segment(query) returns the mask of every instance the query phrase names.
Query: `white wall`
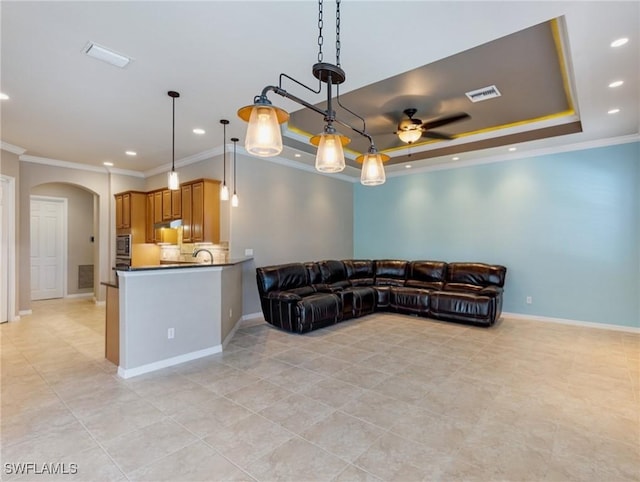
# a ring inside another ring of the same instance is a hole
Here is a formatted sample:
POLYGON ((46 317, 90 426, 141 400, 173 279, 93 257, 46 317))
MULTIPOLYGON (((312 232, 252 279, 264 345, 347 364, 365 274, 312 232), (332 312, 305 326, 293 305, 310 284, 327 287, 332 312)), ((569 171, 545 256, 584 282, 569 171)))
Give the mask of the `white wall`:
POLYGON ((256 313, 261 310, 257 291, 255 267, 285 263, 349 258, 353 257, 353 183, 333 177, 287 167, 261 158, 239 155, 237 164, 239 207, 231 209, 231 234, 230 245, 232 258, 244 257, 246 249, 253 249, 254 260, 243 264, 243 315, 256 313))

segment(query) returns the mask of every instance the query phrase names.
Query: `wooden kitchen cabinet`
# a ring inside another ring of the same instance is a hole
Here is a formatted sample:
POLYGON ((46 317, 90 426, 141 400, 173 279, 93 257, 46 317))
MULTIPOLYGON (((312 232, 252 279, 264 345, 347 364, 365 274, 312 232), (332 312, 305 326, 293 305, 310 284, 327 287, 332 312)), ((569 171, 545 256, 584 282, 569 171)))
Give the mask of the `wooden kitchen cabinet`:
POLYGON ((172 220, 172 191, 167 189, 162 191, 162 221, 168 221, 172 220))
POLYGON ((218 243, 220 239, 220 220, 219 181, 203 179, 186 183, 182 187, 182 210, 183 242, 188 243, 207 242, 218 243))
POLYGON ((145 237, 146 222, 146 213, 145 208, 146 194, 141 192, 132 191, 115 194, 115 201, 116 209, 115 214, 116 234, 130 234, 134 237, 134 242, 143 242, 145 237))
POLYGON ((182 218, 182 192, 180 188, 179 190, 175 190, 171 191, 171 205, 172 219, 174 220, 182 218))

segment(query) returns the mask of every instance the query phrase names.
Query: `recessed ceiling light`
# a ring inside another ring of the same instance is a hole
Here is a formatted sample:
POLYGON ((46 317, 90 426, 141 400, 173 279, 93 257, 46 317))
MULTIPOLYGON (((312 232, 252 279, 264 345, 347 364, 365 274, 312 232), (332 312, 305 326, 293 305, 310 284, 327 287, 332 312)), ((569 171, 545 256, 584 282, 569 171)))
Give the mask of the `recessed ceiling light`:
POLYGON ((615 81, 609 84, 609 87, 612 88, 618 87, 622 85, 623 85, 624 81, 620 80, 616 81, 615 81))
POLYGON ((456 161, 460 159, 460 158, 456 156, 451 159, 455 161, 456 161))
POLYGON ((205 134, 205 130, 200 128, 194 128, 193 131, 194 134, 202 135, 205 134))
POLYGON ((299 158, 301 157, 301 154, 297 153, 296 154, 295 152, 294 157, 299 158))
POLYGON ((0 93, 0 100, 8 100, 9 98, 9 96, 8 95, 4 93, 0 93))
POLYGON ((103 165, 108 167, 112 167, 114 164, 111 162, 105 161, 104 163, 103 161, 103 165))
POLYGON ((612 47, 619 47, 625 45, 628 41, 629 39, 625 37, 621 38, 620 38, 614 41, 609 45, 612 47))
POLYGON ((507 150, 511 151, 515 151, 518 149, 515 147, 511 147, 507 150))
POLYGON ((408 169, 412 168, 412 165, 411 164, 407 164, 404 166, 407 170, 408 169))
POLYGON ((138 154, 134 151, 131 151, 129 150, 125 152, 126 155, 131 156, 135 156, 138 154))
POLYGON ((606 113, 611 114, 615 114, 621 111, 620 110, 619 108, 614 108, 612 109, 611 109, 606 113))

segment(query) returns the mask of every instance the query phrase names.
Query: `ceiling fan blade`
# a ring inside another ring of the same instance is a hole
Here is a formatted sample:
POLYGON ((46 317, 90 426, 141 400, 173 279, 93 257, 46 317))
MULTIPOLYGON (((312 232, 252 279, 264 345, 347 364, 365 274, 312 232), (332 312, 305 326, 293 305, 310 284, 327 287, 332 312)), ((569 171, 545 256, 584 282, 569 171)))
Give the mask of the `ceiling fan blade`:
POLYGON ((443 116, 430 121, 425 122, 421 125, 423 129, 431 129, 436 128, 456 122, 472 118, 469 114, 462 112, 453 114, 443 116))
POLYGON ((442 133, 434 131, 423 131, 422 136, 423 138, 427 138, 443 140, 450 140, 454 139, 452 136, 442 133))

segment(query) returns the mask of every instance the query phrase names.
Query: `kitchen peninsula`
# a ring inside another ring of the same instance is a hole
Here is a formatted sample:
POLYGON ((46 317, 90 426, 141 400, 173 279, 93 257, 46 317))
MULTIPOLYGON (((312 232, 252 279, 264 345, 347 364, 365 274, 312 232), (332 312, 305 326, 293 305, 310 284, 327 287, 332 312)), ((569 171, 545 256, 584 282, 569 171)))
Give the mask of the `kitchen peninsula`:
POLYGON ((243 258, 222 263, 188 263, 135 267, 124 270, 117 270, 117 283, 104 283, 107 287, 106 357, 118 365, 118 375, 127 378, 217 353, 222 351, 224 340, 231 334, 242 313, 242 263, 253 258, 243 258))

